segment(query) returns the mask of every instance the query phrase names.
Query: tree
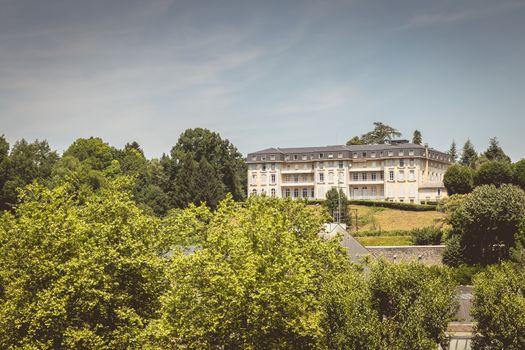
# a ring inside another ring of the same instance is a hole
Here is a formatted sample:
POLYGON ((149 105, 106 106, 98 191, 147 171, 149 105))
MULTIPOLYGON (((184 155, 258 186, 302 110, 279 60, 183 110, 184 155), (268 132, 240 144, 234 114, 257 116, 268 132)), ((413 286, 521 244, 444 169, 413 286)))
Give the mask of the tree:
POLYGON ((0 276, 5 294, 0 300, 0 348, 63 349, 112 349, 141 348, 142 333, 151 320, 156 318, 160 308, 159 297, 167 287, 164 277, 164 259, 160 253, 166 250, 157 242, 162 242, 163 226, 158 218, 145 215, 135 205, 128 190, 130 186, 129 179, 119 178, 97 193, 92 192, 79 201, 74 189, 66 184, 50 190, 38 184, 30 185, 22 191, 20 203, 13 214, 5 213, 0 220, 0 276))
POLYGON ((382 322, 381 329, 382 349, 400 350, 405 349, 434 349, 439 344, 446 344, 445 332, 449 323, 454 317, 457 305, 455 301, 456 293, 456 287, 447 269, 437 269, 416 263, 394 264, 380 261, 372 265, 370 281, 370 286, 372 297, 372 304, 382 322))
POLYGON ((525 215, 525 192, 514 185, 503 184, 499 187, 492 185, 479 186, 466 196, 459 210, 460 220, 456 221, 454 229, 461 234, 461 246, 464 252, 466 262, 473 264, 479 263, 484 264, 489 264, 497 262, 503 259, 507 259, 511 248, 515 247, 516 243, 515 235, 522 219, 525 215))
POLYGON ((465 194, 471 192, 474 187, 474 171, 471 167, 464 166, 457 164, 453 164, 455 165, 450 166, 445 173, 443 180, 445 186, 447 190, 448 195, 459 194, 465 194))
POLYGON ((222 139, 219 134, 202 128, 185 130, 181 135, 177 143, 172 149, 170 163, 167 169, 170 177, 171 186, 170 190, 174 206, 183 207, 194 201, 188 199, 200 196, 199 202, 205 198, 208 203, 217 203, 228 192, 232 194, 235 200, 243 200, 246 195, 246 166, 243 158, 239 151, 226 139, 222 139), (212 192, 204 194, 204 188, 200 189, 192 185, 188 186, 181 180, 176 179, 183 175, 185 179, 196 178, 195 182, 199 182, 212 192), (204 183, 205 179, 195 171, 204 170, 212 178, 208 178, 209 184, 204 183))
POLYGON ((457 148, 455 140, 453 140, 449 150, 448 153, 451 159, 452 164, 453 163, 456 163, 458 158, 457 149, 457 148))
POLYGON ((464 145, 462 151, 460 162, 461 165, 469 166, 473 168, 475 167, 476 162, 478 158, 477 152, 476 152, 472 143, 471 142, 469 138, 464 145))
POLYGON ((347 147, 348 146, 353 145, 359 145, 363 144, 363 142, 359 136, 355 136, 346 142, 347 147))
POLYGON ((392 127, 387 125, 380 122, 374 122, 374 130, 371 131, 362 135, 361 138, 363 144, 383 144, 387 143, 391 141, 395 138, 401 136, 401 133, 392 127))
POLYGON ((351 221, 351 218, 349 214, 348 207, 349 203, 347 198, 343 191, 334 187, 332 187, 326 194, 326 199, 323 204, 331 216, 334 222, 341 222, 350 225, 351 221), (339 209, 341 211, 339 214, 339 209))
POLYGON ((508 184, 513 182, 513 172, 510 164, 506 162, 502 161, 487 161, 479 166, 476 170, 474 174, 474 182, 476 186, 487 184, 491 184, 496 186, 500 186, 503 184, 508 184))
POLYGON ((509 156, 507 156, 499 144, 499 142, 496 137, 492 137, 489 141, 489 146, 483 155, 490 161, 500 161, 509 162, 509 164, 511 160, 509 156))
POLYGON ((172 347, 203 348, 248 348, 252 349, 275 348, 287 348, 304 349, 315 348, 322 332, 320 317, 322 310, 321 296, 325 285, 348 267, 346 254, 342 249, 338 240, 324 240, 318 236, 325 218, 300 202, 263 197, 249 198, 245 203, 235 202, 230 197, 220 203, 216 212, 206 214, 209 218, 193 229, 187 224, 198 221, 197 213, 192 206, 182 211, 186 219, 178 221, 173 232, 181 231, 194 238, 196 251, 190 255, 177 250, 171 259, 169 277, 172 288, 163 299, 161 329, 166 330, 157 340, 161 349, 170 342, 172 347))
POLYGON ((513 164, 512 168, 513 170, 513 183, 519 186, 523 189, 525 190, 525 159, 521 159, 521 160, 513 164))
POLYGON ((422 135, 420 131, 419 130, 415 130, 413 134, 412 143, 420 145, 422 144, 422 135))
POLYGON ((112 163, 117 157, 117 150, 109 145, 100 138, 91 137, 87 139, 81 138, 74 141, 63 154, 64 157, 70 156, 74 157, 84 164, 88 165, 90 169, 94 170, 103 171, 110 167, 112 163))
MULTIPOLYGON (((51 150, 47 142, 36 140, 29 144, 25 139, 21 139, 14 144, 7 159, 4 158, 4 181, 0 196, 0 207, 7 208, 11 208, 16 204, 17 190, 35 180, 39 180, 46 183, 50 178, 52 169, 59 157, 56 152, 51 150)), ((5 152, 7 144, 3 143, 3 151, 5 152)))
POLYGON ((9 144, 2 134, 0 137, 0 211, 8 208, 5 203, 3 192, 4 186, 8 178, 9 154, 9 148, 10 148, 9 144))
POLYGON ((474 277, 474 299, 471 313, 475 320, 475 336, 473 341, 474 349, 482 349, 495 350, 499 349, 518 350, 525 348, 525 294, 525 270, 521 267, 516 267, 509 263, 504 263, 500 265, 490 267, 474 277))

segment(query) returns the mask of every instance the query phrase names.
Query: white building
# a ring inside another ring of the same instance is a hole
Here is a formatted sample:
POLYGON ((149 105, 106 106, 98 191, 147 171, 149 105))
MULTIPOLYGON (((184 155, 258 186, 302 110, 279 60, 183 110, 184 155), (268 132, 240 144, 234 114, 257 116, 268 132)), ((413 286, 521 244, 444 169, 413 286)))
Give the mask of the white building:
POLYGON ((279 197, 314 199, 325 199, 326 192, 333 187, 339 187, 351 199, 376 200, 416 203, 431 201, 437 201, 447 195, 443 183, 443 176, 450 163, 450 155, 422 145, 413 144, 401 140, 379 145, 342 145, 319 147, 291 148, 271 148, 248 154, 248 195, 265 195, 279 197))

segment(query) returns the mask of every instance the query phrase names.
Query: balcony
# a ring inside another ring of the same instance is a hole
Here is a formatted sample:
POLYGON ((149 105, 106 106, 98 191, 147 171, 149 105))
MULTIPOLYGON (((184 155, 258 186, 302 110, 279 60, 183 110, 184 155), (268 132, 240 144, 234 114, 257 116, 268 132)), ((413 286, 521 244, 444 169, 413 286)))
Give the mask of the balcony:
POLYGON ((282 182, 281 185, 283 187, 299 187, 314 186, 314 181, 312 180, 313 181, 308 181, 290 182, 282 182))
POLYGON ((310 169, 306 169, 302 168, 304 169, 283 169, 281 170, 281 174, 303 174, 314 173, 314 169, 308 168, 310 169))
POLYGON ((379 167, 375 166, 377 167, 364 167, 366 168, 360 167, 351 167, 349 170, 349 172, 381 172, 384 170, 383 167, 379 167))
POLYGON ((380 195, 360 195, 352 196, 351 194, 350 199, 353 200, 365 200, 380 201, 384 201, 385 199, 385 197, 380 195))
POLYGON ((348 184, 351 185, 380 185, 384 184, 384 180, 379 179, 373 180, 369 179, 371 180, 349 180, 348 184))

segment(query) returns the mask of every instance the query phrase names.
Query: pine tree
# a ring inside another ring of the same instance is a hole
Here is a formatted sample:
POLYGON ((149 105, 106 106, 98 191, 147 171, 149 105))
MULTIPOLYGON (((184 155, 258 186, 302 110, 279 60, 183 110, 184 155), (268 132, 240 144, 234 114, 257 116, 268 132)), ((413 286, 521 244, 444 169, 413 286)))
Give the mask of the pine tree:
POLYGON ((415 130, 413 134, 413 136, 412 143, 420 145, 422 144, 422 134, 419 130, 415 130))
POLYGON ((458 155, 457 152, 457 147, 455 141, 456 140, 453 140, 449 150, 448 153, 450 155, 452 164, 457 162, 458 155))
POLYGON ((499 144, 499 142, 496 137, 492 137, 489 141, 489 146, 483 155, 489 160, 502 161, 511 162, 510 157, 506 155, 502 148, 499 144))
POLYGON ((477 160, 478 159, 478 155, 470 139, 468 139, 464 145, 462 151, 461 159, 460 160, 460 164, 468 166, 474 168, 477 160))

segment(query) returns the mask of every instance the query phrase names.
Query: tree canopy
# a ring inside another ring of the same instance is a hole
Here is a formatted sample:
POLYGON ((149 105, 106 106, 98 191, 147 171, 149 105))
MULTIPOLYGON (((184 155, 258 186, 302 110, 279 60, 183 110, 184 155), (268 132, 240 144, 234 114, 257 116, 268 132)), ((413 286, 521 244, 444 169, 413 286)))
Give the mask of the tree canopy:
POLYGON ((470 139, 468 139, 463 146, 460 160, 460 164, 462 165, 469 166, 473 168, 475 167, 477 159, 478 159, 478 155, 470 139))
POLYGON ((421 131, 417 130, 415 130, 413 134, 412 141, 412 143, 416 144, 421 145, 423 141, 422 139, 422 135, 421 131))
POLYGON ((499 142, 496 137, 492 137, 489 141, 489 145, 487 149, 483 154, 489 161, 498 161, 509 162, 509 164, 511 160, 510 157, 506 155, 499 143, 499 142))
POLYGON ((443 180, 445 186, 447 190, 448 195, 459 194, 465 194, 471 192, 474 187, 474 171, 471 167, 464 166, 457 164, 453 164, 455 165, 450 166, 445 173, 443 180))

